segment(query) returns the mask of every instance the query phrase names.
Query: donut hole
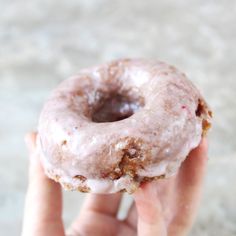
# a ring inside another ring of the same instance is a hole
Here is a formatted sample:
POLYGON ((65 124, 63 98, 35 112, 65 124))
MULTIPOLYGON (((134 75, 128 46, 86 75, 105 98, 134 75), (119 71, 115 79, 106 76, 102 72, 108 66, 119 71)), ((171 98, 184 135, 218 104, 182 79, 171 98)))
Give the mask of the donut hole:
POLYGON ((96 105, 94 110, 92 114, 92 121, 97 123, 112 122, 120 121, 128 118, 134 114, 136 112, 142 107, 144 106, 144 104, 143 99, 135 97, 131 97, 127 95, 117 94, 111 94, 105 98, 101 98, 96 105))

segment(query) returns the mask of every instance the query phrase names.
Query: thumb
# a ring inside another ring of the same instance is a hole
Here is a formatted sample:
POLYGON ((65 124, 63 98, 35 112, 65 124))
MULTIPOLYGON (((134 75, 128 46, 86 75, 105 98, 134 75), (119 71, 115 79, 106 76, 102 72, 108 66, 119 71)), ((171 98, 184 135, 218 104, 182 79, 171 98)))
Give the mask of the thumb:
POLYGON ((157 195, 157 192, 153 186, 154 183, 145 183, 134 194, 134 202, 135 200, 138 216, 138 235, 141 236, 166 236, 167 234, 167 230, 164 219, 162 211, 161 203, 160 202, 157 195))
POLYGON ((26 136, 26 143, 28 147, 30 157, 29 178, 29 183, 26 197, 24 217, 23 228, 22 236, 28 236, 57 235, 59 236, 64 235, 64 231, 61 217, 62 211, 62 197, 60 185, 53 181, 47 178, 45 175, 39 159, 39 154, 36 148, 36 133, 31 133, 26 136))

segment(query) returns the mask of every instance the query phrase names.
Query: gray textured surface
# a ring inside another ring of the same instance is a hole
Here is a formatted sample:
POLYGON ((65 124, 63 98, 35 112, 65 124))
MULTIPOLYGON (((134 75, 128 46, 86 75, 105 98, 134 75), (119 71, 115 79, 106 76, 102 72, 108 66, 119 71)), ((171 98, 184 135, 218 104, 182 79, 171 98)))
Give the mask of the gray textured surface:
MULTIPOLYGON (((58 82, 75 73, 81 68, 104 62, 114 58, 133 57, 158 58, 175 65, 187 73, 191 79, 202 91, 214 111, 214 127, 210 136, 210 158, 203 200, 197 221, 191 234, 195 236, 216 235, 232 236, 236 234, 236 140, 234 136, 236 129, 236 100, 235 96, 236 86, 236 55, 235 51, 236 31, 236 1, 171 0, 159 1, 154 0, 144 1, 75 0, 67 1, 45 0, 23 1, 8 1, 0 0, 0 112, 0 175, 1 181, 0 204, 0 235, 19 235, 21 224, 23 204, 27 181, 27 156, 23 140, 24 133, 36 127, 39 112, 43 103, 50 91, 58 82)), ((83 195, 76 193, 66 193, 65 210, 65 218, 67 223, 75 215, 81 203, 83 195)))

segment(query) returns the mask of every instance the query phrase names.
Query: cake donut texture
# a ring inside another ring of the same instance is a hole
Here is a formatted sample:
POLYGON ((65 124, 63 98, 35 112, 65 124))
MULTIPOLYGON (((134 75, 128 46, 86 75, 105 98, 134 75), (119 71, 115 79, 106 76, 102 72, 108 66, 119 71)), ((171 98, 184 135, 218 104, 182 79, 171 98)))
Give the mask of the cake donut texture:
POLYGON ((210 126, 211 112, 200 93, 184 74, 174 67, 162 62, 137 59, 121 59, 110 63, 83 70, 75 76, 64 81, 54 90, 44 106, 39 120, 37 146, 40 153, 43 166, 46 173, 49 177, 60 183, 65 189, 96 193, 113 193, 122 191, 133 192, 144 182, 159 178, 169 177, 177 173, 178 169, 191 150, 197 147, 210 126))

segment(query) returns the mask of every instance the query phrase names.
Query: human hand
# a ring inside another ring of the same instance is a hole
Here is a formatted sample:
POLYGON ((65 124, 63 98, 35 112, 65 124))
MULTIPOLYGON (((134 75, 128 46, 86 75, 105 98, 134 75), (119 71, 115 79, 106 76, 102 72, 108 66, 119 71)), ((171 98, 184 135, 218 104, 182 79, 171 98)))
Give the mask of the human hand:
POLYGON ((132 236, 136 235, 141 236, 179 236, 185 235, 191 227, 199 204, 205 170, 207 159, 207 144, 204 138, 199 147, 192 151, 181 167, 177 175, 168 179, 163 179, 148 183, 143 184, 133 196, 135 201, 131 206, 124 221, 117 219, 117 215, 122 197, 121 193, 107 195, 101 194, 87 194, 86 200, 78 217, 72 224, 66 234, 65 232, 62 217, 62 197, 61 188, 59 184, 47 178, 44 173, 37 154, 35 150, 36 146, 35 142, 37 134, 33 133, 27 136, 26 139, 30 154, 29 184, 26 199, 22 236, 63 236, 67 235, 74 236, 132 236))

